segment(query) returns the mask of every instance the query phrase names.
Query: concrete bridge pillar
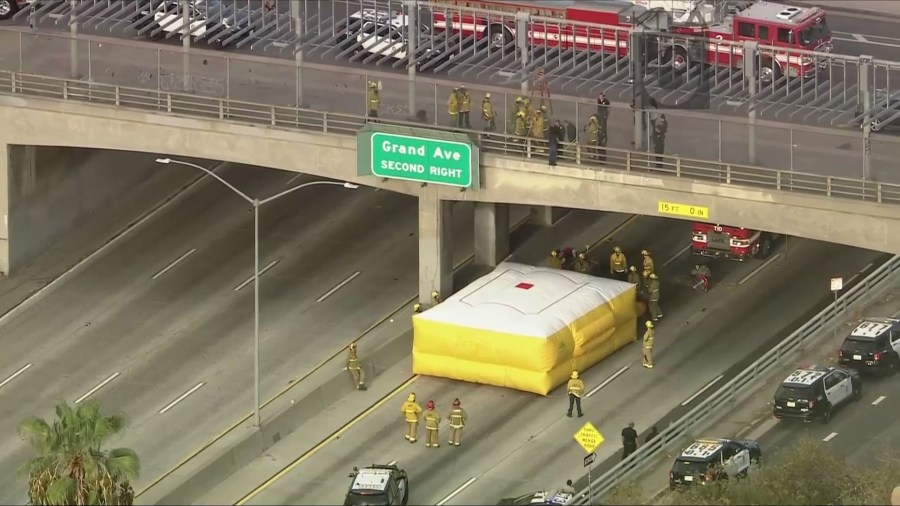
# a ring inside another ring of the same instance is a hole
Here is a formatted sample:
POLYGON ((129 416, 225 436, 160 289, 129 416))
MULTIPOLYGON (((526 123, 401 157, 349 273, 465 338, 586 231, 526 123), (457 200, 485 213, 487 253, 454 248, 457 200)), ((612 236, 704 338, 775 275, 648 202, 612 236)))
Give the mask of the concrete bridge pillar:
POLYGON ((509 246, 510 214, 509 205, 483 202, 476 202, 474 209, 474 260, 476 264, 493 267, 504 260, 509 254, 509 246))
POLYGON ((453 283, 452 244, 452 201, 442 201, 438 195, 438 187, 424 187, 418 197, 419 207, 419 302, 425 306, 433 304, 432 295, 433 291, 437 291, 443 299, 452 294, 453 283))
POLYGON ((568 209, 549 206, 532 206, 529 222, 534 225, 543 226, 552 226, 570 212, 568 209))
MULTIPOLYGON (((0 215, 2 215, 2 221, 0 221, 0 274, 8 276, 10 271, 9 252, 9 228, 8 224, 9 206, 9 169, 12 164, 10 146, 4 143, 0 143, 0 215)), ((32 150, 31 154, 33 159, 34 151, 32 150)))

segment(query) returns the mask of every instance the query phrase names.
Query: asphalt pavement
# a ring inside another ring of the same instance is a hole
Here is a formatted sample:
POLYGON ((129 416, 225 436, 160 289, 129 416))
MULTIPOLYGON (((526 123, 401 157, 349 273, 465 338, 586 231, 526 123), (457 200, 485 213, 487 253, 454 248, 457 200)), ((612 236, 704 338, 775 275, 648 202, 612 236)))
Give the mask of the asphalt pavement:
MULTIPOLYGON (((22 505, 26 489, 15 471, 31 451, 16 435, 16 423, 31 415, 50 417, 56 401, 97 401, 107 410, 126 413, 132 425, 115 444, 133 448, 142 458, 142 477, 135 486, 138 490, 175 465, 189 453, 229 427, 253 406, 253 284, 252 213, 246 203, 210 179, 168 206, 45 297, 4 321, 0 331, 0 378, 16 377, 3 384, 4 415, 0 421, 0 502, 22 505)), ((333 186, 304 189, 261 208, 261 390, 263 401, 340 349, 374 323, 406 303, 417 290, 417 203, 412 197, 364 188, 350 190, 333 186)), ((268 196, 306 180, 291 173, 228 165, 218 174, 252 196, 268 196)), ((472 205, 459 203, 454 212, 456 262, 472 252, 472 205)))
MULTIPOLYGON (((658 326, 654 370, 641 369, 638 345, 631 345, 582 374, 590 396, 585 401, 585 418, 565 418, 565 393, 558 389, 545 398, 505 389, 427 377, 418 378, 409 387, 422 402, 433 399, 444 414, 453 398, 459 397, 470 416, 461 447, 424 448, 421 444, 411 445, 401 438, 403 427, 398 412, 405 390, 342 432, 342 436, 306 454, 288 472, 259 491, 247 504, 277 504, 340 503, 348 485, 346 473, 355 466, 394 460, 410 474, 410 504, 485 504, 547 486, 556 486, 581 475, 583 452, 571 437, 586 420, 596 424, 609 441, 597 451, 600 461, 613 457, 620 451, 616 435, 629 420, 644 428, 666 417, 673 410, 686 409, 709 391, 705 386, 727 380, 735 364, 772 346, 788 326, 800 324, 828 298, 827 279, 838 272, 849 278, 868 267, 878 254, 793 238, 769 262, 717 263, 713 268, 718 283, 709 294, 699 294, 688 288, 690 266, 695 262, 685 251, 688 223, 642 216, 613 231, 608 244, 619 244, 630 253, 648 247, 654 254, 664 283, 662 305, 666 317, 658 326)), ((258 476, 260 485, 271 476, 258 476)))

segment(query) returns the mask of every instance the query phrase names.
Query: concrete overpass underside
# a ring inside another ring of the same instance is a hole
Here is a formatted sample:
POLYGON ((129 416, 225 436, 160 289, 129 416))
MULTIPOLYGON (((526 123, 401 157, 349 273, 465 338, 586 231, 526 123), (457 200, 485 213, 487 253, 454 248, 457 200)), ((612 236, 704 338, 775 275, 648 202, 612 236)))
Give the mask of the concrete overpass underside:
MULTIPOLYGON (((0 146, 6 150, 2 165, 5 176, 0 176, 0 209, 5 217, 0 234, 0 267, 5 273, 16 266, 21 241, 28 242, 28 231, 11 226, 18 214, 30 212, 19 204, 21 172, 30 163, 20 150, 27 146, 75 147, 145 152, 196 159, 219 160, 297 172, 395 191, 420 197, 420 294, 426 303, 433 288, 445 293, 451 292, 449 270, 447 213, 453 212, 447 201, 472 201, 488 203, 563 207, 671 217, 659 213, 659 202, 669 202, 709 208, 709 221, 900 254, 900 211, 896 206, 704 182, 614 170, 600 170, 561 166, 551 169, 542 161, 482 154, 481 189, 462 191, 458 188, 430 186, 358 175, 355 137, 285 130, 222 121, 190 118, 60 101, 4 96, 0 98, 0 119, 6 126, 0 136, 0 146)), ((476 248, 488 264, 502 260, 508 247, 504 231, 508 223, 507 206, 480 205, 477 215, 476 248)), ((60 217, 45 213, 40 223, 32 211, 28 227, 52 227, 60 217)))

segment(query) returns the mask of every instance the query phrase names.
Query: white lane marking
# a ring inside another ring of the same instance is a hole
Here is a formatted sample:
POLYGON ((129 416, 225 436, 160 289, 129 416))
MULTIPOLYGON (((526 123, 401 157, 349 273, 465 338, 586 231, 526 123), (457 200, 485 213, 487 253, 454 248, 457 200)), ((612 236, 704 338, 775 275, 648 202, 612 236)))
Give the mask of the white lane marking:
POLYGON ((290 185, 295 181, 301 177, 305 175, 306 174, 300 173, 297 174, 289 179, 285 184, 285 186, 289 186, 290 185))
POLYGON ((361 274, 361 271, 356 271, 351 275, 340 283, 324 294, 317 299, 316 302, 321 302, 330 296, 349 283, 361 274))
POLYGON ((724 375, 719 375, 718 377, 711 381, 695 393, 685 401, 681 403, 681 406, 686 406, 719 381, 723 379, 724 375))
POLYGON ((153 275, 151 279, 156 279, 163 275, 174 267, 180 262, 195 252, 196 252, 196 248, 193 248, 180 256, 160 271, 153 275))
POLYGON ((103 381, 94 387, 86 393, 74 401, 75 405, 80 403, 98 391, 113 380, 120 375, 120 372, 115 372, 103 381))
POLYGON ((881 396, 879 397, 870 404, 874 405, 878 405, 879 404, 886 399, 886 396, 881 396))
POLYGON ((743 285, 753 277, 775 261, 783 257, 783 254, 779 254, 774 256, 770 259, 754 270, 738 282, 738 285, 743 285))
POLYGON ((30 363, 20 368, 18 371, 17 371, 5 379, 0 383, 0 388, 6 385, 12 381, 17 377, 33 366, 33 363, 30 363))
POLYGON ((868 40, 862 41, 855 37, 853 38, 849 38, 833 37, 834 40, 859 43, 862 42, 866 44, 879 46, 890 47, 895 48, 900 47, 900 45, 896 44, 889 43, 879 42, 868 40))
POLYGON ((449 501, 478 479, 476 477, 472 477, 462 485, 452 492, 447 496, 439 502, 438 502, 436 506, 443 506, 449 501))
POLYGON ((822 439, 822 441, 827 442, 831 440, 839 434, 835 432, 833 432, 831 433, 822 439))
POLYGON ((169 410, 206 384, 205 382, 201 382, 177 398, 157 412, 160 414, 164 414, 169 410))
POLYGON ((662 266, 665 267, 672 263, 680 257, 691 248, 691 244, 688 244, 683 248, 676 253, 675 254, 675 255, 663 263, 662 266))
POLYGON ((586 394, 586 398, 588 398, 606 386, 627 370, 630 366, 624 366, 616 372, 610 376, 599 385, 586 394))
POLYGON ((850 34, 854 37, 853 38, 860 42, 868 42, 866 38, 863 35, 859 34, 850 34))
MULTIPOLYGON (((279 260, 275 260, 270 263, 261 269, 258 276, 262 276, 266 272, 279 263, 279 260)), ((246 286, 251 283, 255 279, 252 275, 239 285, 232 290, 235 291, 239 291, 246 286)))
MULTIPOLYGON (((66 278, 86 267, 90 262, 117 244, 159 213, 181 199, 184 194, 210 176, 202 175, 180 190, 168 200, 164 202, 130 226, 123 230, 95 251, 65 271, 49 283, 30 295, 16 306, 0 316, 0 325, 20 311, 25 309, 52 292, 66 278)), ((214 172, 226 165, 226 162, 222 162, 211 170, 214 172)))
POLYGON ((387 464, 388 466, 392 466, 396 464, 397 464, 398 461, 396 460, 394 460, 392 461, 387 464))

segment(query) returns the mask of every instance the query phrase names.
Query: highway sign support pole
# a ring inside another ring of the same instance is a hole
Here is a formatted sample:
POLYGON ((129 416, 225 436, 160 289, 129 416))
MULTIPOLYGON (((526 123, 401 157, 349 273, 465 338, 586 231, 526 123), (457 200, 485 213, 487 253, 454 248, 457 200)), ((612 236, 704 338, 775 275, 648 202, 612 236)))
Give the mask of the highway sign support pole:
POLYGON ((645 108, 644 100, 646 92, 644 85, 645 66, 644 35, 641 27, 636 27, 629 37, 629 42, 631 62, 632 90, 632 106, 634 130, 633 135, 633 150, 642 151, 650 145, 645 142, 647 135, 645 108))
POLYGON ((830 279, 830 289, 833 293, 834 298, 833 307, 833 335, 836 339, 838 330, 837 320, 839 311, 838 306, 838 294, 843 288, 843 277, 835 277, 830 279))
POLYGON ((190 90, 190 55, 191 37, 192 33, 190 29, 191 25, 190 14, 190 0, 181 0, 182 22, 181 30, 182 34, 183 56, 183 90, 190 90))
POLYGON ((530 13, 521 11, 516 13, 516 47, 521 55, 519 55, 521 66, 521 92, 524 96, 529 94, 529 74, 527 69, 529 62, 529 51, 527 33, 530 17, 530 13))
POLYGON ((863 140, 863 179, 868 181, 871 177, 870 170, 871 137, 872 119, 871 115, 872 103, 873 98, 871 93, 872 83, 872 73, 874 64, 873 57, 868 55, 863 55, 859 57, 858 75, 859 91, 859 101, 862 107, 863 116, 862 120, 863 140))
POLYGON ((70 7, 69 23, 70 31, 70 77, 73 79, 79 79, 80 77, 79 73, 78 50, 78 23, 75 15, 76 13, 76 8, 78 4, 77 0, 70 0, 70 7))
POLYGON ((596 457, 596 453, 592 452, 584 458, 584 463, 587 468, 588 495, 589 500, 588 504, 593 504, 592 477, 591 478, 592 465, 596 457))
POLYGON ((300 10, 300 0, 290 1, 290 13, 297 39, 294 50, 295 60, 295 73, 296 77, 295 81, 296 103, 298 108, 304 108, 303 95, 303 51, 302 40, 304 28, 300 10))
POLYGON ((407 55, 408 85, 408 117, 415 117, 416 113, 416 106, 417 48, 419 35, 418 22, 418 4, 417 0, 404 0, 404 5, 406 13, 407 27, 407 55))
POLYGON ((745 41, 743 51, 744 56, 743 61, 743 72, 747 83, 748 95, 748 158, 751 165, 757 164, 756 155, 756 137, 757 95, 758 77, 763 69, 759 68, 760 64, 758 56, 758 43, 755 41, 745 41))

